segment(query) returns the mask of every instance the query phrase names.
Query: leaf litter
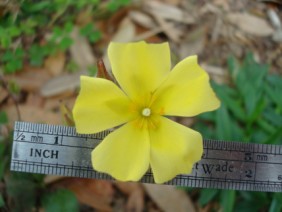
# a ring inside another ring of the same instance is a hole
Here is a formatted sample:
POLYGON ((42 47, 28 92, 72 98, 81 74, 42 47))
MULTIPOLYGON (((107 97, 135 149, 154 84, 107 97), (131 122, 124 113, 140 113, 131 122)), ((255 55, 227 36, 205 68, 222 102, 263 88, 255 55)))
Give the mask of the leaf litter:
MULTIPOLYGON (((68 107, 72 108, 79 85, 79 75, 88 74, 87 69, 96 65, 97 59, 103 58, 107 71, 110 68, 106 53, 107 44, 111 41, 125 42, 136 41, 144 39, 151 42, 157 42, 168 41, 173 50, 172 60, 173 64, 185 57, 192 54, 198 54, 202 65, 209 73, 212 79, 221 84, 228 84, 230 80, 227 70, 226 60, 228 55, 232 54, 241 59, 250 51, 254 52, 259 62, 272 64, 270 72, 280 74, 282 69, 282 44, 280 36, 281 30, 279 23, 269 20, 269 7, 265 4, 260 4, 256 1, 248 2, 232 2, 217 0, 206 2, 201 1, 196 2, 181 0, 170 0, 160 1, 139 0, 136 5, 123 8, 111 17, 97 21, 89 18, 87 11, 81 12, 77 18, 77 24, 94 23, 104 36, 97 42, 93 44, 80 35, 78 28, 74 27, 71 33, 73 43, 68 51, 62 52, 45 58, 43 67, 35 68, 25 65, 20 73, 4 76, 5 82, 14 81, 19 86, 20 91, 17 95, 21 120, 26 121, 53 124, 62 124, 63 122, 59 109, 61 100, 68 102, 68 107), (76 65, 74 74, 66 71, 69 61, 74 61, 76 65)), ((134 183, 125 183, 100 180, 46 176, 45 181, 46 186, 50 188, 66 188, 71 190, 76 196, 80 204, 86 206, 89 210, 106 211, 195 211, 201 206, 196 205, 184 191, 176 189, 170 186, 163 186, 134 183)), ((0 109, 7 112, 10 129, 18 118, 13 101, 9 101, 9 94, 0 86, 0 109)), ((184 124, 191 125, 191 120, 176 119, 184 124)), ((274 11, 281 22, 281 15, 274 11)))

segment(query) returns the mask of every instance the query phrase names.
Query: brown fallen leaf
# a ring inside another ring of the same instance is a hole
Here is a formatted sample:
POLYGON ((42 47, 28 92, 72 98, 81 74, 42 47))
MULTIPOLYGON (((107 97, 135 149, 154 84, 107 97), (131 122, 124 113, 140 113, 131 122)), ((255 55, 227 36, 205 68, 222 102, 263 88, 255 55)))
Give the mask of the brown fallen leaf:
POLYGON ((157 25, 153 19, 148 15, 142 12, 138 11, 130 11, 128 15, 131 19, 132 20, 138 24, 146 28, 151 29, 156 27, 157 25))
POLYGON ((49 184, 55 183, 59 181, 60 180, 67 178, 68 177, 56 175, 46 175, 44 178, 44 183, 48 185, 49 184))
POLYGON ((144 211, 144 191, 142 186, 143 185, 139 183, 127 182, 115 182, 115 184, 121 192, 122 192, 128 196, 125 208, 126 208, 126 211, 131 211, 140 212, 144 211))
POLYGON ((186 34, 183 40, 179 46, 178 51, 180 59, 183 59, 189 56, 197 54, 198 55, 203 51, 205 44, 205 28, 203 27, 199 27, 195 29, 186 34))
POLYGON ((176 26, 174 23, 166 21, 165 19, 160 16, 159 16, 156 14, 153 15, 156 21, 160 26, 166 35, 173 41, 177 43, 181 42, 180 41, 181 36, 183 35, 183 31, 177 27, 176 26))
POLYGON ((146 11, 147 11, 154 16, 157 16, 163 18, 161 19, 169 20, 186 24, 191 24, 195 23, 195 21, 194 17, 193 17, 185 11, 175 6, 158 1, 154 0, 150 0, 152 1, 145 1, 144 7, 146 11))
POLYGON ((2 101, 4 101, 9 95, 8 91, 2 87, 0 85, 0 103, 1 105, 2 101))
MULTIPOLYGON (((125 17, 121 22, 115 34, 114 35, 111 40, 115 42, 128 42, 133 41, 136 35, 135 26, 131 19, 127 17, 125 17)), ((109 59, 107 54, 106 51, 103 57, 103 61, 106 68, 106 70, 110 71, 111 70, 109 59)), ((108 72, 110 73, 112 72, 108 72)))
POLYGON ((41 95, 40 95, 37 93, 33 93, 29 92, 27 97, 25 103, 26 106, 30 105, 30 106, 42 108, 44 105, 44 100, 41 95))
POLYGON ((114 190, 111 181, 101 180, 92 179, 72 178, 64 178, 58 185, 69 189, 74 192, 79 202, 92 207, 98 210, 107 212, 108 211, 112 211, 111 203, 113 200, 114 194, 114 190))
POLYGON ((13 75, 9 75, 5 76, 5 78, 7 81, 12 80, 23 90, 31 92, 37 92, 44 83, 51 78, 50 74, 43 69, 41 68, 37 68, 25 67, 25 70, 24 70, 17 74, 13 75))
POLYGON ((183 1, 181 0, 163 0, 164 2, 172 5, 178 5, 183 1))
POLYGON ((93 53, 92 52, 91 47, 89 43, 86 38, 81 35, 80 34, 79 29, 76 27, 75 26, 71 34, 71 38, 73 39, 73 43, 70 48, 71 57, 77 66, 78 66, 78 70, 81 71, 88 70, 86 69, 90 66, 95 66, 96 62, 96 59, 93 53))
POLYGON ((40 89, 40 92, 43 97, 49 97, 61 94, 65 92, 74 91, 75 88, 79 87, 80 83, 80 75, 87 75, 87 71, 80 71, 82 72, 77 72, 73 74, 67 74, 61 75, 49 80, 49 81, 42 85, 40 89))
POLYGON ((133 22, 127 17, 125 17, 121 22, 118 28, 118 29, 112 38, 112 41, 119 42, 128 42, 132 41, 136 34, 135 30, 135 26, 133 22))
MULTIPOLYGON (((61 117, 59 113, 53 112, 54 111, 45 110, 41 107, 37 107, 32 105, 19 105, 19 109, 21 116, 22 121, 40 123, 57 124, 57 125, 62 123, 61 117)), ((15 121, 18 121, 18 115, 17 117, 16 107, 7 106, 3 108, 6 113, 7 113, 9 122, 9 126, 13 126, 15 121)))
POLYGON ((241 30, 246 33, 251 35, 264 37, 267 36, 273 35, 274 31, 274 29, 263 19, 247 13, 231 13, 226 16, 227 20, 234 25, 235 25, 241 30))
POLYGON ((189 197, 184 191, 175 189, 174 187, 166 185, 165 185, 144 184, 143 185, 145 189, 145 190, 148 194, 163 211, 168 212, 174 211, 181 212, 187 212, 187 211, 191 212, 195 212, 195 209, 193 204, 189 197))
POLYGON ((64 52, 58 52, 58 53, 54 55, 50 55, 45 61, 44 64, 45 69, 53 76, 57 76, 59 75, 63 72, 66 59, 65 54, 64 52))
POLYGON ((207 64, 201 64, 201 67, 208 72, 209 76, 215 81, 220 84, 228 84, 229 82, 229 78, 227 70, 223 69, 222 67, 209 65, 207 64))

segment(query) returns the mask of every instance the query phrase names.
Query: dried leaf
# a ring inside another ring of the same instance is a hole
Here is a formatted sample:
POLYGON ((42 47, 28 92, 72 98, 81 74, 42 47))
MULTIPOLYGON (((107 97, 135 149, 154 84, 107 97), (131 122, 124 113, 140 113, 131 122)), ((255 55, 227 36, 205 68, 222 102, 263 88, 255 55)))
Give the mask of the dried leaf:
POLYGON ((1 105, 2 101, 6 99, 9 95, 8 91, 1 87, 0 88, 0 103, 1 105))
POLYGON ((73 45, 71 45, 70 50, 70 51, 72 58, 77 66, 79 67, 79 71, 87 70, 88 67, 96 64, 96 59, 92 52, 91 47, 89 43, 86 38, 80 35, 79 30, 76 26, 71 33, 71 37, 73 40, 73 45))
POLYGON ((172 5, 178 5, 183 1, 181 0, 163 0, 164 2, 172 5))
POLYGON ((149 16, 146 14, 142 12, 136 11, 130 11, 128 15, 129 15, 129 16, 133 21, 146 28, 147 28, 151 29, 156 27, 157 25, 153 19, 149 16))
POLYGON ((128 200, 126 204, 126 210, 129 211, 141 212, 144 211, 144 194, 143 190, 137 190, 132 193, 131 194, 128 198, 128 200))
POLYGON ((216 66, 214 66, 206 64, 201 64, 201 67, 208 72, 210 77, 215 81, 220 84, 224 84, 223 83, 227 84, 229 83, 229 79, 227 71, 220 67, 216 66))
POLYGON ((45 69, 53 76, 57 76, 61 74, 63 72, 66 58, 65 57, 65 53, 61 52, 58 53, 54 55, 51 55, 45 60, 44 65, 45 69))
MULTIPOLYGON (((135 26, 131 20, 127 17, 121 21, 121 22, 116 33, 115 34, 112 38, 112 41, 117 42, 128 42, 133 41, 136 35, 135 26)), ((108 57, 106 53, 105 53, 103 57, 104 64, 107 70, 111 70, 111 69, 108 57)))
POLYGON ((195 209, 192 202, 189 197, 184 191, 180 190, 176 190, 174 187, 165 185, 144 184, 143 184, 147 193, 156 203, 163 211, 168 212, 172 211, 183 212, 189 211, 190 212, 195 212, 195 209))
POLYGON ((199 27, 192 31, 186 34, 186 35, 184 39, 179 47, 179 53, 180 59, 183 59, 189 56, 197 54, 199 55, 202 51, 204 49, 205 43, 205 30, 203 27, 199 27))
POLYGON ((139 183, 123 182, 117 182, 115 183, 119 190, 120 190, 128 196, 128 199, 125 207, 126 209, 126 211, 133 211, 140 212, 144 211, 144 191, 142 186, 143 185, 139 183))
POLYGON ((71 110, 65 103, 61 102, 60 105, 60 111, 62 116, 62 120, 64 120, 64 125, 71 126, 75 126, 75 124, 72 112, 71 110))
MULTIPOLYGON (((22 121, 33 122, 38 123, 59 124, 63 123, 59 114, 52 111, 46 110, 43 109, 45 108, 29 105, 19 105, 19 109, 21 114, 21 117, 22 121)), ((7 112, 10 127, 11 126, 13 126, 15 121, 18 121, 17 113, 16 112, 16 108, 10 106, 3 109, 7 112)))
POLYGON ((15 75, 12 76, 8 75, 4 77, 9 81, 10 80, 11 80, 15 82, 22 90, 33 92, 37 92, 45 82, 51 78, 51 77, 44 69, 36 68, 25 68, 27 69, 15 75))
POLYGON ((183 10, 175 6, 163 3, 162 2, 153 0, 154 1, 146 1, 145 4, 145 9, 150 13, 155 16, 157 16, 167 20, 171 20, 173 21, 182 23, 187 24, 191 24, 195 23, 195 19, 186 12, 183 10))
POLYGON ((112 211, 111 203, 113 199, 114 194, 114 190, 111 181, 101 180, 90 179, 72 178, 65 178, 60 184, 74 192, 78 200, 82 203, 92 207, 98 210, 105 211, 112 211))
POLYGON ((79 80, 80 75, 87 75, 87 71, 83 71, 73 74, 67 74, 56 77, 52 79, 47 82, 42 86, 41 87, 40 92, 43 97, 48 97, 57 95, 61 94, 65 92, 73 91, 75 88, 79 87, 80 83, 80 78, 79 80))
POLYGON ((227 15, 227 20, 231 23, 235 25, 241 30, 246 33, 251 35, 264 37, 265 36, 269 36, 273 34, 274 32, 273 28, 263 19, 247 13, 231 13, 227 15))
POLYGON ((65 176, 53 175, 46 175, 46 177, 44 179, 44 183, 46 184, 50 184, 58 182, 58 181, 67 178, 65 176))
POLYGON ((129 42, 133 40, 136 34, 135 30, 135 26, 131 20, 127 17, 123 19, 120 24, 117 31, 113 37, 112 36, 112 41, 119 42, 129 42))

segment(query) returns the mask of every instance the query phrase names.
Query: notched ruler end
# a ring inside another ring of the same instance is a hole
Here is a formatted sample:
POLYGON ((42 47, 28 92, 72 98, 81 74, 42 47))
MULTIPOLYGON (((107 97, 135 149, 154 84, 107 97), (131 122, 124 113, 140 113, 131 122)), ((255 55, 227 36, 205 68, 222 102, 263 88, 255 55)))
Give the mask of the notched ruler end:
MULTIPOLYGON (((219 141, 204 139, 204 153, 201 160, 194 165, 191 175, 179 175, 175 178, 167 183, 171 185, 205 188, 227 189, 253 191, 282 192, 282 147, 279 145, 256 144, 250 143, 219 141)), ((91 164, 91 152, 110 131, 105 131, 100 133, 89 135, 80 135, 76 133, 75 128, 71 127, 21 122, 15 122, 11 166, 11 170, 15 171, 66 176, 87 178, 106 179, 113 180, 108 175, 94 171, 91 164)), ((150 183, 154 183, 152 172, 148 171, 141 180, 141 182, 150 183)))

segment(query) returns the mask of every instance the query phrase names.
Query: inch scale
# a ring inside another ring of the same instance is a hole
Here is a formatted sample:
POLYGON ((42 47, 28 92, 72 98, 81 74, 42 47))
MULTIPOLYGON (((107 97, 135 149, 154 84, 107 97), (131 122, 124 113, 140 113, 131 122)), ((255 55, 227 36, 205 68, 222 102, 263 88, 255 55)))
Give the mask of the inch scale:
MULTIPOLYGON (((204 188, 227 189, 253 191, 282 192, 282 146, 278 145, 273 145, 233 142, 219 141, 204 139, 204 153, 201 160, 194 165, 191 175, 179 175, 165 184, 177 186, 183 186, 204 188)), ((112 180, 112 178, 108 175, 94 171, 91 164, 91 152, 110 131, 105 131, 100 133, 88 135, 81 135, 76 133, 75 128, 71 127, 23 122, 15 122, 11 166, 11 170, 15 171, 66 176, 87 178, 106 179, 112 180)), ((140 181, 146 183, 154 183, 153 176, 149 170, 140 181)))

